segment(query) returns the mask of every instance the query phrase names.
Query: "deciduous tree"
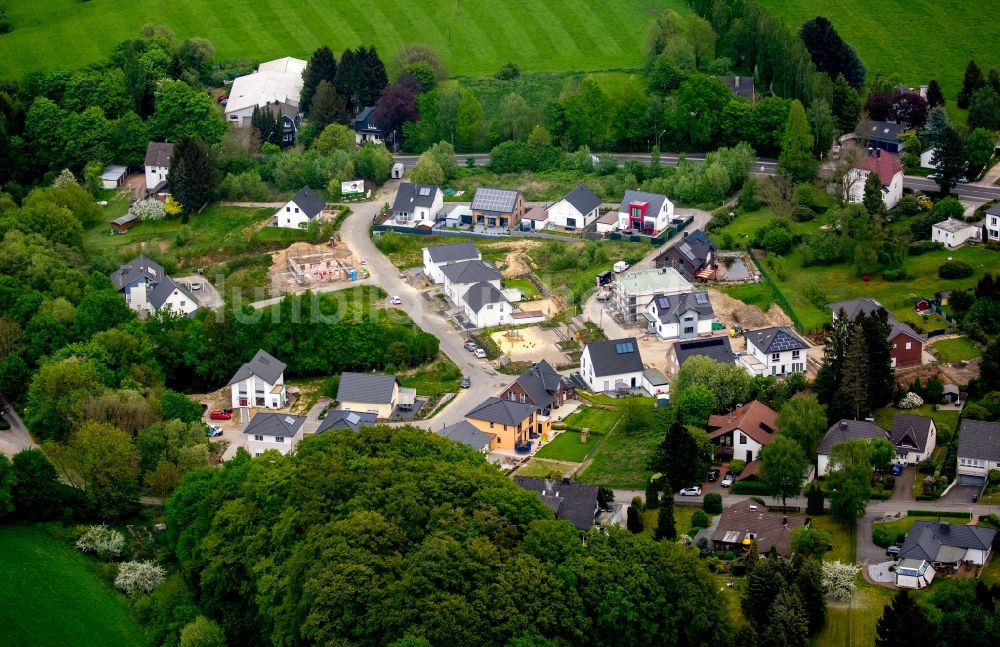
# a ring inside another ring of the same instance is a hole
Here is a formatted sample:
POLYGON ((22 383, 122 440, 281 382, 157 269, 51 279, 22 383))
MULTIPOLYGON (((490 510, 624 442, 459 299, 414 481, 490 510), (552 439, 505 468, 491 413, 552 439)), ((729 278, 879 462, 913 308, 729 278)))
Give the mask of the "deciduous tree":
POLYGON ((783 437, 787 437, 796 441, 802 449, 807 458, 812 458, 821 439, 827 429, 825 408, 817 399, 816 395, 812 393, 798 393, 781 407, 777 422, 783 437))
POLYGON ((86 498, 100 517, 107 519, 116 519, 131 513, 136 509, 139 491, 138 476, 139 455, 128 433, 105 423, 83 422, 69 439, 70 458, 76 470, 83 479, 86 498))
POLYGON ((800 491, 808 461, 802 447, 793 439, 780 434, 761 450, 761 476, 767 483, 770 492, 773 496, 781 498, 783 508, 786 504, 788 496, 798 496, 800 491))
POLYGON ((150 136, 157 141, 170 141, 179 142, 182 137, 190 137, 212 144, 217 143, 225 132, 226 126, 213 100, 206 93, 197 91, 183 81, 165 81, 160 84, 156 98, 156 109, 149 121, 150 136))
POLYGON ((1000 130, 1000 95, 990 85, 980 89, 973 93, 969 103, 968 122, 969 128, 973 129, 982 128, 993 131, 1000 130))
POLYGON ((861 439, 838 444, 832 448, 830 458, 830 472, 827 482, 830 493, 830 510, 833 517, 846 525, 853 532, 859 519, 865 514, 871 492, 870 482, 872 469, 868 454, 869 448, 866 440, 861 439))

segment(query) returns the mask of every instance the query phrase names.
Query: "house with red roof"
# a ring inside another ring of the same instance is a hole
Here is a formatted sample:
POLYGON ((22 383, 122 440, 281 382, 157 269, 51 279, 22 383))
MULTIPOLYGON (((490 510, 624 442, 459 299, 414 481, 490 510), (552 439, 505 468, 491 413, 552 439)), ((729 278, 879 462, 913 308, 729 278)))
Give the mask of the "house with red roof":
POLYGON ((707 427, 709 438, 714 445, 716 458, 723 460, 732 459, 745 460, 748 464, 759 458, 761 449, 770 443, 777 431, 777 413, 762 402, 755 400, 748 404, 736 407, 733 411, 723 414, 710 416, 707 427))
POLYGON ((846 199, 850 203, 863 203, 865 185, 871 173, 875 173, 879 178, 882 188, 883 200, 887 210, 895 207, 902 197, 904 176, 902 167, 897 157, 892 153, 876 148, 849 171, 843 179, 846 199))

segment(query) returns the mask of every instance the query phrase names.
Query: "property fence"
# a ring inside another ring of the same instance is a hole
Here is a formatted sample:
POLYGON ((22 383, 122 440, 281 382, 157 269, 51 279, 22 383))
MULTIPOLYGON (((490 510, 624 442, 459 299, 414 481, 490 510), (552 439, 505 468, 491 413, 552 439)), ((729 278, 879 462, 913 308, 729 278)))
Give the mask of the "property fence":
POLYGON ((754 257, 752 246, 747 245, 747 252, 750 258, 770 287, 775 300, 785 311, 791 319, 797 331, 801 333, 806 332, 802 323, 794 309, 763 264, 754 257))

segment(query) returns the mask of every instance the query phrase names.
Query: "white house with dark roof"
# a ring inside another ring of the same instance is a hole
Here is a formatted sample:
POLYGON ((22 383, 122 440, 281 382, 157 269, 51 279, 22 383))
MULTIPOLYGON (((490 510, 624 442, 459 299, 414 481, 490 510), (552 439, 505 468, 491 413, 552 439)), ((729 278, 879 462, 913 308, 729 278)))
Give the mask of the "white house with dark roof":
POLYGON ((960 247, 968 241, 981 241, 982 225, 967 222, 954 218, 949 218, 944 221, 934 224, 931 229, 932 236, 931 240, 942 244, 949 249, 960 247))
POLYGON ((596 393, 622 391, 641 388, 644 367, 636 339, 630 337, 621 339, 592 342, 585 347, 580 360, 580 375, 591 391, 596 393))
POLYGON ((183 288, 172 280, 169 276, 165 276, 163 280, 150 291, 147 296, 147 303, 153 312, 171 311, 178 314, 189 315, 198 309, 198 305, 194 298, 183 288))
POLYGON ((244 363, 231 378, 228 384, 231 388, 231 408, 280 408, 288 404, 283 372, 288 366, 260 348, 249 362, 244 363))
POLYGON ((421 185, 404 182, 399 185, 393 204, 391 224, 410 226, 423 222, 433 223, 444 205, 443 194, 439 187, 430 185, 421 185))
POLYGON ((170 163, 175 144, 163 142, 149 142, 144 162, 146 190, 152 191, 166 184, 170 163))
POLYGON ((361 147, 366 143, 370 142, 378 144, 384 144, 385 133, 374 120, 374 106, 368 106, 363 109, 352 122, 352 128, 356 135, 356 144, 361 147))
POLYGON ((284 205, 275 213, 275 226, 293 229, 305 229, 311 221, 320 216, 325 208, 325 202, 310 188, 306 186, 301 189, 284 205))
POLYGON ((286 108, 282 114, 297 114, 303 83, 302 74, 307 64, 305 60, 287 57, 260 64, 256 72, 236 78, 231 85, 225 108, 226 122, 239 127, 250 127, 254 109, 278 106, 286 108))
POLYGON ((1000 469, 1000 422, 992 422, 969 419, 962 419, 959 431, 957 454, 957 474, 958 482, 963 485, 984 485, 988 478, 989 471, 1000 469))
POLYGON ((874 440, 880 438, 891 441, 889 432, 870 421, 842 419, 829 428, 817 448, 817 476, 825 476, 831 468, 830 461, 830 455, 834 446, 858 439, 874 440))
POLYGON ((465 291, 461 299, 461 305, 464 309, 466 317, 470 325, 475 328, 482 328, 491 327, 513 323, 512 315, 514 311, 514 307, 494 284, 483 281, 470 285, 465 291))
POLYGON ((618 216, 618 229, 623 230, 631 230, 655 236, 667 229, 674 216, 674 204, 664 195, 632 190, 627 190, 620 204, 618 216))
POLYGON ((413 389, 406 389, 408 397, 402 398, 400 393, 404 390, 400 387, 396 378, 392 375, 345 372, 341 374, 337 395, 338 406, 340 409, 373 414, 382 419, 390 418, 397 406, 406 406, 402 401, 407 399, 411 407, 413 403, 413 389))
POLYGON ((556 202, 546 208, 549 223, 556 226, 567 228, 586 228, 598 218, 602 200, 587 187, 581 184, 572 191, 556 202))
POLYGON ((988 239, 991 241, 1000 241, 1000 204, 995 204, 986 210, 985 214, 986 218, 985 227, 986 225, 988 239))
POLYGON ((462 298, 470 286, 479 283, 489 283, 499 291, 501 287, 501 273, 491 263, 480 260, 472 260, 448 264, 441 269, 444 276, 444 289, 446 297, 457 305, 461 305, 462 298))
POLYGON ((463 420, 459 422, 441 429, 438 433, 442 436, 463 444, 475 450, 484 454, 489 453, 492 440, 495 435, 484 432, 479 429, 467 420, 463 420))
POLYGON ((919 520, 914 522, 901 546, 896 567, 896 586, 900 588, 924 588, 930 584, 938 571, 946 569, 954 571, 964 564, 982 566, 989 562, 997 531, 992 528, 919 520))
POLYGON ((936 427, 933 417, 903 413, 897 413, 894 418, 891 433, 891 440, 896 447, 897 457, 897 462, 911 464, 915 464, 930 457, 936 446, 936 427))
POLYGON ((806 372, 806 355, 809 345, 793 331, 786 327, 772 327, 759 330, 746 332, 745 337, 747 342, 746 353, 739 356, 740 362, 751 375, 767 375, 780 376, 806 372))
POLYGON ((275 450, 282 454, 291 454, 302 437, 301 429, 306 419, 306 416, 291 415, 286 413, 258 412, 250 421, 244 431, 246 438, 246 449, 253 456, 259 456, 267 450, 275 450))
POLYGON ((348 429, 354 432, 358 432, 360 428, 376 424, 377 418, 375 413, 362 412, 340 409, 331 409, 321 422, 315 433, 318 434, 323 433, 329 430, 340 429, 348 429))
POLYGON ((444 267, 455 263, 476 260, 481 260, 481 252, 471 243, 452 243, 454 244, 436 245, 423 248, 423 273, 432 283, 441 284, 445 282, 444 267))
POLYGON ((194 298, 168 276, 161 265, 141 254, 131 261, 121 266, 109 277, 116 289, 123 297, 131 309, 141 314, 157 313, 161 310, 170 310, 178 314, 188 315, 195 311, 198 306, 194 298))
POLYGON ((662 340, 681 338, 685 339, 712 332, 712 324, 717 320, 707 292, 694 292, 671 295, 656 295, 642 313, 647 322, 647 330, 662 340))

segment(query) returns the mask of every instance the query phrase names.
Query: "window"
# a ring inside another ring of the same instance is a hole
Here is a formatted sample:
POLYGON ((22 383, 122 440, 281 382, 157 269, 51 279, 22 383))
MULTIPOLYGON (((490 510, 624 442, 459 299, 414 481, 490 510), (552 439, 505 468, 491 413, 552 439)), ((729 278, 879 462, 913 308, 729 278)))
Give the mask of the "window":
POLYGON ((798 350, 794 350, 792 353, 792 359, 799 359, 800 357, 800 351, 798 350))
POLYGON ((290 206, 286 206, 286 208, 285 206, 286 212, 290 212, 291 211, 291 207, 290 206))
POLYGON ((238 121, 239 117, 238 115, 234 114, 233 114, 229 116, 229 119, 232 121, 238 121))
POLYGON ((780 354, 778 353, 772 353, 771 358, 771 362, 776 362, 780 360, 780 354))
POLYGON ((295 213, 299 213, 300 211, 298 207, 295 207, 294 211, 295 213))
POLYGON ((906 342, 905 347, 906 350, 910 350, 911 348, 911 342, 906 342))
POLYGON ((179 305, 180 305, 182 308, 186 306, 186 301, 182 300, 181 300, 179 305))
POLYGON ((284 443, 284 437, 278 436, 279 437, 275 437, 275 442, 278 443, 284 443))
POLYGON ((264 439, 263 435, 255 435, 254 438, 255 441, 259 442, 263 442, 265 440, 264 439))
POLYGON ((487 310, 492 310, 493 308, 493 304, 488 304, 487 306, 487 310))
POLYGON ((684 334, 693 334, 694 332, 694 327, 690 326, 686 326, 685 328, 684 326, 684 334))
POLYGON ((745 434, 741 433, 739 435, 739 445, 743 445, 747 444, 747 438, 745 434))

